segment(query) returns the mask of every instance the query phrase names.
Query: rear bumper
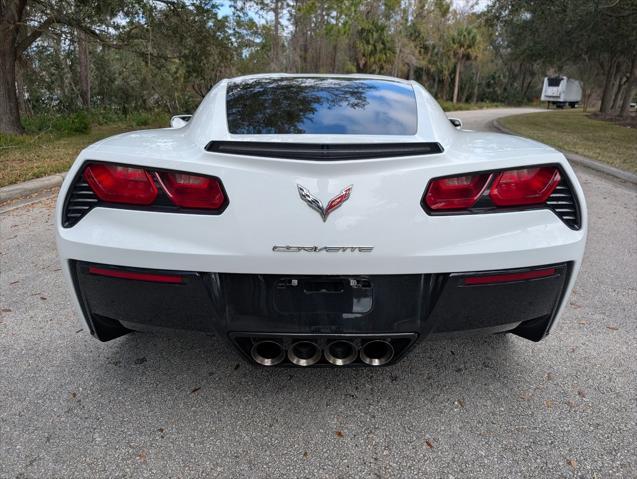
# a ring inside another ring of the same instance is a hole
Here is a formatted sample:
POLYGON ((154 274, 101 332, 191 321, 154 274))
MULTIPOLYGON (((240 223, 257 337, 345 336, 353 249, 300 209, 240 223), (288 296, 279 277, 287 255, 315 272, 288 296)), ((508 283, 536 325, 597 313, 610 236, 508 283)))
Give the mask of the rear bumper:
POLYGON ((346 338, 358 341, 380 338, 392 341, 397 350, 393 360, 399 359, 415 341, 443 335, 471 332, 493 333, 508 330, 537 342, 548 333, 564 299, 573 269, 573 263, 562 263, 539 267, 462 273, 381 275, 295 275, 215 273, 138 269, 75 261, 69 261, 69 272, 86 322, 92 334, 102 341, 107 341, 135 329, 154 327, 185 329, 216 333, 230 340, 248 357, 253 342, 266 337, 286 342, 296 338, 310 338, 323 341, 335 338, 346 338))

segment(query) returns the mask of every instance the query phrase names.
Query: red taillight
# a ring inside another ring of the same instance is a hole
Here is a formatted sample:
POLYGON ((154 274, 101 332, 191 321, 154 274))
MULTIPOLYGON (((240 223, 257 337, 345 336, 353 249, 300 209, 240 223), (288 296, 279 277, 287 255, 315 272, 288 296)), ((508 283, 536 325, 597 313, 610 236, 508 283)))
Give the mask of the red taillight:
POLYGON ((509 273, 471 277, 464 278, 464 285, 477 285, 528 280, 548 277, 553 275, 557 272, 555 268, 547 268, 545 269, 534 270, 516 273, 509 273))
POLYGON ((89 267, 89 273, 95 275, 124 279, 153 282, 164 283, 178 284, 183 282, 183 277, 176 275, 171 275, 150 273, 146 273, 116 269, 93 267, 89 267))
POLYGON ((544 203, 553 192, 555 188, 560 182, 560 177, 559 170, 554 167, 537 167, 511 170, 500 172, 494 181, 489 194, 491 201, 497 206, 514 206, 544 203))
POLYGON ((138 205, 151 205, 157 197, 157 189, 151 177, 144 169, 114 164, 91 164, 86 167, 83 174, 84 178, 100 200, 113 203, 122 203, 138 205))
POLYGON ((487 185, 491 175, 489 174, 480 174, 437 179, 432 180, 425 195, 425 204, 432 210, 444 210, 469 208, 473 206, 479 198, 487 185))
POLYGON ((225 197, 219 181, 214 178, 190 174, 169 172, 159 172, 157 174, 164 189, 171 200, 178 206, 186 208, 213 209, 218 209, 225 203, 225 197))

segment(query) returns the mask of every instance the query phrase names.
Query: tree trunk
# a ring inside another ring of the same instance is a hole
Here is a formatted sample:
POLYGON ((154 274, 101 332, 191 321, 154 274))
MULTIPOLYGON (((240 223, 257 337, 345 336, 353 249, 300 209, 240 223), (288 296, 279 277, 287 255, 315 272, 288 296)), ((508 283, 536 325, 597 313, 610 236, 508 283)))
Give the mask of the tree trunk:
POLYGON ((81 30, 77 30, 79 75, 79 91, 82 104, 85 109, 90 109, 90 88, 91 86, 90 81, 89 58, 88 44, 86 34, 81 30))
POLYGON ((272 47, 272 67, 276 72, 280 68, 279 63, 279 45, 280 23, 280 0, 274 0, 273 12, 274 18, 274 37, 272 47))
POLYGON ((456 65, 456 69, 454 83, 453 99, 452 100, 453 103, 456 104, 458 99, 459 86, 459 82, 461 73, 462 65, 462 60, 463 59, 459 58, 456 65))
POLYGON ((5 41, 4 35, 0 35, 0 133, 19 134, 23 133, 23 129, 20 120, 18 101, 16 91, 16 54, 11 42, 5 41))
POLYGON ((623 118, 627 118, 629 114, 629 108, 632 97, 637 86, 637 56, 633 56, 631 67, 630 74, 625 90, 623 101, 619 112, 619 116, 623 118))
POLYGON ((26 94, 24 86, 24 72, 26 65, 23 58, 19 58, 16 62, 16 90, 19 112, 21 116, 31 116, 31 110, 29 105, 26 101, 26 94))
POLYGON ((472 99, 472 103, 477 103, 477 99, 480 80, 480 72, 481 74, 480 67, 480 63, 477 63, 476 67, 477 69, 476 73, 474 89, 472 99))
POLYGON ((23 130, 20 119, 18 100, 16 92, 16 83, 17 35, 25 4, 25 1, 12 2, 3 0, 0 9, 0 133, 21 134, 23 130))
POLYGON ((628 79, 629 74, 625 76, 623 67, 621 63, 616 71, 615 76, 613 83, 613 87, 611 91, 613 93, 612 97, 612 101, 610 105, 609 111, 614 112, 619 106, 620 99, 622 96, 624 86, 628 79))
POLYGON ((438 93, 439 85, 439 76, 437 72, 436 72, 434 76, 434 82, 433 93, 435 98, 439 98, 439 91, 438 93))
POLYGON ((442 94, 441 96, 443 100, 447 100, 448 98, 449 80, 449 76, 448 72, 445 72, 444 75, 442 89, 442 94))
POLYGON ((620 79, 617 83, 617 85, 613 99, 610 109, 611 113, 617 111, 621 105, 620 100, 623 96, 623 95, 628 78, 624 79, 620 79))
POLYGON ((612 97, 614 82, 615 75, 617 64, 616 60, 613 58, 609 60, 609 65, 607 70, 601 102, 600 109, 600 113, 608 113, 610 110, 610 106, 612 97))

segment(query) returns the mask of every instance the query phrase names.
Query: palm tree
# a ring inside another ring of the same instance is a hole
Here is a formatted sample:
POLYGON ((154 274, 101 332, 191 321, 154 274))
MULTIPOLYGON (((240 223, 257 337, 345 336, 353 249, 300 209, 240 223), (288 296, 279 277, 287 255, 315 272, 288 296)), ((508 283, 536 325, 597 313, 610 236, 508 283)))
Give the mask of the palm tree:
POLYGON ((464 62, 472 59, 479 41, 478 32, 473 26, 461 26, 451 35, 451 44, 453 53, 456 60, 456 67, 454 87, 453 98, 453 104, 457 103, 461 73, 464 62))

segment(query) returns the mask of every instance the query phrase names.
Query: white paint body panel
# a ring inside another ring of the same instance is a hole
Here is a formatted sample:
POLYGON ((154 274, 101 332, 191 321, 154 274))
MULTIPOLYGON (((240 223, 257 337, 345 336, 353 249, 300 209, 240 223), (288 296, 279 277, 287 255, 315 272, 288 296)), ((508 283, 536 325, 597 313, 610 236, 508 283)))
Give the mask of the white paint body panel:
POLYGON ((210 92, 185 128, 150 130, 119 135, 99 142, 82 151, 65 179, 59 196, 56 215, 58 250, 68 279, 68 259, 124 266, 209 272, 293 274, 397 274, 478 271, 533 266, 569 261, 575 264, 568 291, 572 288, 584 251, 587 228, 586 204, 575 174, 562 154, 537 142, 507 135, 457 131, 428 93, 416 84, 419 116, 418 134, 410 137, 370 137, 359 135, 229 135, 225 120, 225 85, 223 81, 210 92), (60 226, 65 195, 79 170, 88 159, 147 166, 218 176, 223 181, 230 203, 221 215, 178 214, 94 207, 78 224, 68 229, 60 226), (570 230, 550 209, 479 215, 428 216, 419 204, 430 178, 486 170, 551 163, 560 165, 568 175, 580 203, 582 229, 570 230), (323 162, 248 157, 205 152, 204 147, 212 139, 360 143, 392 141, 438 141, 445 149, 444 153, 419 157, 323 162), (350 199, 324 221, 299 198, 296 184, 302 184, 325 203, 348 185, 354 185, 350 199), (372 253, 285 253, 272 251, 273 245, 334 246, 373 246, 372 253))

